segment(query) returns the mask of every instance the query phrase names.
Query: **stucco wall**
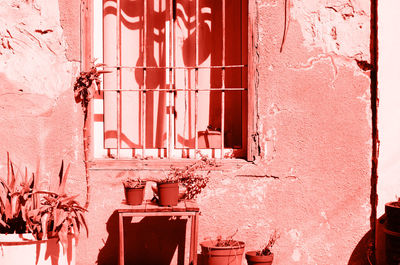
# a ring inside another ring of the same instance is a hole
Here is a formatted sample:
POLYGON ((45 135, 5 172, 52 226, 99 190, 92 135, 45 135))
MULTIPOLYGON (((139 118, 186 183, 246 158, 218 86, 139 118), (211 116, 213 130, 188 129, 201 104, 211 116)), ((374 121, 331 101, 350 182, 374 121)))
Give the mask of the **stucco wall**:
MULTIPOLYGON (((371 136, 370 91, 369 72, 359 68, 369 64, 370 18, 369 0, 350 0, 287 1, 286 40, 280 53, 285 21, 285 0, 251 1, 255 8, 250 15, 256 20, 253 34, 256 54, 256 112, 260 154, 256 162, 229 170, 212 172, 210 184, 197 200, 201 209, 199 239, 221 235, 226 236, 239 229, 235 238, 245 241, 248 249, 260 247, 274 228, 282 235, 275 248, 275 264, 345 264, 366 258, 365 253, 357 253, 357 246, 369 229, 370 208, 371 136)), ((82 138, 83 116, 79 105, 74 102, 72 88, 74 78, 78 72, 77 45, 80 34, 76 15, 79 11, 78 0, 67 6, 65 1, 31 1, 3 1, 0 6, 0 53, 0 75, 1 81, 0 121, 2 126, 0 154, 10 151, 16 162, 34 169, 39 158, 41 170, 45 175, 55 174, 62 159, 73 164, 69 188, 71 192, 81 194, 80 200, 84 202, 86 187, 84 174, 82 138)), ((91 170, 92 195, 87 219, 90 231, 89 238, 81 237, 78 250, 78 264, 93 264, 98 260, 103 264, 115 264, 117 255, 116 228, 114 210, 123 197, 120 172, 91 170)), ((156 171, 135 172, 139 174, 160 174, 156 171)))
MULTIPOLYGON (((83 171, 82 154, 82 114, 79 106, 75 104, 71 87, 79 70, 79 63, 69 61, 66 56, 68 48, 60 22, 59 6, 57 1, 0 1, 0 88, 1 92, 0 111, 1 140, 0 149, 1 165, 6 164, 6 154, 8 150, 13 161, 21 167, 27 167, 34 172, 38 166, 42 176, 48 183, 52 176, 57 176, 62 160, 72 163, 71 182, 80 182, 83 171)), ((77 185, 73 191, 81 193, 81 185, 77 185)))

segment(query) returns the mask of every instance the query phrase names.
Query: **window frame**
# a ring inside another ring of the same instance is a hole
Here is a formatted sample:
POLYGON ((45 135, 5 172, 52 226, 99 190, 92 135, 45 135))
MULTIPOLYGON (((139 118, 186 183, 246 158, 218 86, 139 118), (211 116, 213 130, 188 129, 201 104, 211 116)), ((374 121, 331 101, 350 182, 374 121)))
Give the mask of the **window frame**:
MULTIPOLYGON (((257 22, 257 13, 255 0, 247 0, 247 79, 247 106, 243 106, 247 109, 247 120, 243 122, 247 125, 246 138, 247 146, 245 147, 247 155, 245 159, 231 158, 223 158, 222 161, 236 160, 249 161, 253 161, 259 157, 258 139, 256 115, 256 105, 257 73, 257 66, 255 53, 258 47, 257 22)), ((86 131, 84 136, 88 144, 87 157, 85 154, 85 159, 88 163, 90 168, 108 168, 112 165, 117 165, 132 164, 133 161, 137 160, 137 165, 162 164, 167 161, 168 165, 179 163, 183 160, 188 162, 194 159, 189 158, 175 159, 177 158, 163 159, 146 160, 146 163, 140 163, 143 159, 114 159, 94 158, 93 141, 94 104, 93 100, 89 102, 87 119, 85 126, 86 131)), ((81 69, 89 69, 94 58, 94 42, 93 38, 94 20, 94 0, 81 1, 81 23, 80 27, 81 53, 81 69)))

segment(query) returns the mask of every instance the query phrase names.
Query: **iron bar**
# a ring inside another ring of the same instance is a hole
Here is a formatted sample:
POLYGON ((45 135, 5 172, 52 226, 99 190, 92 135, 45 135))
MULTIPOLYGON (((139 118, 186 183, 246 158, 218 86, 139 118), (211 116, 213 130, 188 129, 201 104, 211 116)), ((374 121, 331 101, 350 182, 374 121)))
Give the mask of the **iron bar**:
POLYGON ((168 133, 167 142, 168 140, 167 157, 169 158, 171 157, 172 143, 172 122, 173 124, 172 115, 173 111, 172 106, 173 108, 172 101, 172 95, 173 79, 172 74, 173 76, 172 69, 172 59, 173 43, 172 45, 173 39, 173 0, 169 0, 169 30, 168 34, 169 34, 168 50, 168 54, 169 62, 168 61, 169 68, 168 66, 169 74, 169 88, 168 92, 169 110, 168 116, 169 120, 168 125, 168 133))
POLYGON ((146 133, 146 90, 147 92, 146 85, 146 78, 147 74, 146 70, 147 62, 147 0, 143 0, 144 2, 143 23, 143 39, 142 43, 143 45, 142 49, 143 55, 143 62, 144 66, 143 70, 143 74, 142 105, 141 103, 142 109, 142 118, 141 122, 142 128, 142 139, 141 137, 142 143, 142 155, 143 159, 145 157, 146 133))
MULTIPOLYGON (((118 160, 120 156, 121 142, 121 127, 122 129, 121 122, 121 69, 117 68, 116 78, 117 86, 116 97, 117 95, 117 152, 116 156, 118 160)), ((116 33, 117 34, 116 39, 117 45, 116 58, 117 64, 121 65, 121 10, 121 0, 117 0, 117 4, 116 33)))
MULTIPOLYGON (((226 67, 222 68, 222 80, 221 111, 221 160, 224 156, 224 148, 225 118, 225 68, 226 67)), ((225 56, 226 48, 226 38, 225 40, 226 34, 226 0, 222 0, 222 32, 223 30, 222 37, 222 65, 225 65, 225 60, 226 60, 225 56)))
POLYGON ((198 144, 198 114, 198 80, 199 60, 199 9, 199 0, 196 0, 196 4, 195 13, 196 11, 195 18, 195 38, 196 36, 195 43, 196 43, 195 48, 195 100, 195 124, 194 128, 195 138, 195 150, 194 157, 197 158, 198 144))
MULTIPOLYGON (((162 91, 166 92, 185 91, 196 91, 200 92, 217 91, 224 91, 222 90, 229 91, 247 91, 247 88, 228 88, 224 87, 226 88, 216 88, 198 89, 189 89, 185 88, 171 89, 124 89, 124 91, 150 91, 157 92, 162 91)), ((119 89, 106 89, 103 91, 116 91, 119 89)))
POLYGON ((113 68, 140 69, 196 69, 212 69, 241 68, 249 66, 247 65, 228 65, 208 66, 128 66, 118 65, 116 66, 103 66, 103 68, 113 68))

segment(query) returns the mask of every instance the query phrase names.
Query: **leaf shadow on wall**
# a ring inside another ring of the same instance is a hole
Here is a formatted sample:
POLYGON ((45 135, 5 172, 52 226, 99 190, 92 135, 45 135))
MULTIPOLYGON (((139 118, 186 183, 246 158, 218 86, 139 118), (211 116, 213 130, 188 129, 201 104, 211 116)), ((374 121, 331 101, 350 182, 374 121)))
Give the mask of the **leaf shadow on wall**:
MULTIPOLYGON (((187 219, 178 219, 172 220, 168 217, 145 217, 136 223, 131 223, 131 218, 124 218, 124 240, 125 264, 139 264, 144 265, 149 264, 170 265, 177 248, 177 258, 178 264, 184 264, 185 254, 185 243, 187 219)), ((97 264, 104 265, 118 264, 119 252, 119 244, 118 213, 115 211, 110 217, 107 222, 107 227, 108 237, 103 248, 99 252, 97 260, 97 264)))
MULTIPOLYGON (((145 8, 142 0, 121 0, 120 27, 120 59, 122 65, 133 67, 134 69, 125 68, 121 69, 120 85, 122 90, 136 90, 147 89, 146 96, 139 91, 123 91, 119 100, 122 108, 121 127, 121 145, 125 148, 147 148, 166 148, 170 114, 174 113, 176 142, 178 148, 194 148, 197 131, 206 131, 208 124, 215 128, 222 128, 222 93, 216 89, 223 86, 233 88, 244 87, 243 70, 236 67, 224 69, 224 79, 220 68, 205 69, 210 66, 233 65, 245 64, 242 35, 242 0, 231 0, 232 4, 226 6, 226 36, 223 38, 222 6, 222 1, 204 0, 199 2, 198 21, 196 25, 196 7, 194 1, 181 0, 171 1, 146 1, 146 19, 144 18, 145 8), (189 89, 194 90, 197 86, 204 89, 214 88, 210 92, 202 91, 198 100, 199 108, 197 120, 198 128, 195 132, 195 92, 186 92, 174 93, 173 100, 174 112, 168 108, 169 92, 165 92, 172 82, 175 89, 189 89), (197 71, 198 79, 197 85, 195 79, 196 52, 198 64, 204 68, 197 71), (171 24, 170 11, 173 15, 174 36, 169 36, 171 24), (169 65, 189 68, 167 71, 169 65), (223 54, 223 39, 225 43, 225 58, 223 54), (144 64, 148 67, 145 71, 141 68, 144 64), (195 31, 198 23, 198 32, 195 31), (196 46, 196 33, 198 38, 196 46), (170 44, 170 39, 175 39, 170 44)), ((233 141, 227 141, 226 147, 242 146, 242 115, 243 93, 239 91, 231 91, 224 94, 224 131, 233 141)), ((104 0, 104 63, 110 66, 117 65, 116 21, 117 13, 117 0, 104 0)), ((117 148, 117 92, 108 90, 104 95, 106 110, 104 118, 106 148, 117 148)), ((115 71, 104 75, 104 87, 115 88, 117 81, 117 75, 115 71)))

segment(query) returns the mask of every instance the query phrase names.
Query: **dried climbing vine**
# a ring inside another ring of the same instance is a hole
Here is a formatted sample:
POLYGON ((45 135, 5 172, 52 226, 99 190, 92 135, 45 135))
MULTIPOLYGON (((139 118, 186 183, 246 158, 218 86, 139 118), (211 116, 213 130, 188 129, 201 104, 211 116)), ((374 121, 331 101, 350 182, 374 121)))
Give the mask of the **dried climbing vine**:
POLYGON ((105 73, 109 73, 111 71, 100 70, 98 69, 104 66, 104 64, 96 64, 95 65, 93 61, 91 68, 87 71, 82 71, 76 79, 74 85, 74 96, 77 103, 81 103, 82 108, 84 115, 83 138, 84 154, 85 174, 87 191, 86 189, 86 197, 85 208, 87 209, 89 205, 90 197, 90 187, 89 180, 90 178, 88 166, 88 154, 89 146, 87 126, 88 106, 95 93, 99 92, 101 80, 100 79, 100 75, 105 73))

